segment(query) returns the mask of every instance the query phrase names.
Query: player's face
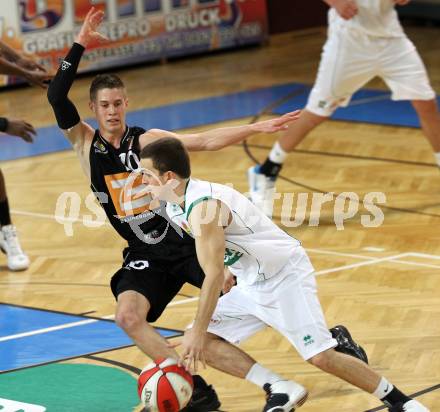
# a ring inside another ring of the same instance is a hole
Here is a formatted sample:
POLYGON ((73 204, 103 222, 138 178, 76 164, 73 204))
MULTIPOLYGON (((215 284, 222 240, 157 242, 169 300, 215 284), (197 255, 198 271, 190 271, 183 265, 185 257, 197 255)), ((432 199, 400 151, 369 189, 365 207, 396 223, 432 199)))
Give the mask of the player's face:
POLYGON ((171 172, 167 172, 161 175, 158 170, 154 168, 152 160, 148 158, 143 158, 145 159, 141 159, 141 163, 143 176, 143 183, 147 185, 150 189, 152 197, 159 200, 165 201, 176 202, 176 196, 174 189, 179 185, 179 181, 176 179, 176 175, 171 172))
POLYGON ((98 122, 99 128, 102 131, 112 133, 125 130, 125 122, 126 110, 128 102, 124 89, 112 88, 113 89, 106 88, 98 91, 95 100, 91 102, 90 106, 93 111, 98 122))

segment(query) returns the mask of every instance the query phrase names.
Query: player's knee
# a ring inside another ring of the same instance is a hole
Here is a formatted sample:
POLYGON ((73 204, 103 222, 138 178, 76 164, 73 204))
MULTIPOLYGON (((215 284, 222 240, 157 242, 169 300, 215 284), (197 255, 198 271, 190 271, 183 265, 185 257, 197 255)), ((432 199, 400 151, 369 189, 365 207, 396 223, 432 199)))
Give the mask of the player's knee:
POLYGON ((334 360, 334 351, 333 349, 329 349, 316 355, 309 359, 308 360, 309 363, 320 369, 324 371, 329 371, 332 369, 332 365, 334 360))
POLYGON ((145 321, 135 310, 129 309, 123 309, 117 311, 115 318, 117 325, 123 329, 128 335, 135 333, 139 328, 143 327, 145 321))

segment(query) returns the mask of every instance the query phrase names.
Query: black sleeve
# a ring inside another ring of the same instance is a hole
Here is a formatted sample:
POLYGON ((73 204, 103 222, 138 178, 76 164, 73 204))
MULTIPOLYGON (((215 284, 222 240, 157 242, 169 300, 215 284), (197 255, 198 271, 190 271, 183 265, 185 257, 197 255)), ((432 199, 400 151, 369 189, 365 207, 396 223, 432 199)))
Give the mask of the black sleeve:
POLYGON ((64 130, 71 128, 80 122, 80 117, 76 108, 72 102, 68 98, 68 93, 73 83, 82 55, 85 50, 83 46, 75 42, 66 57, 62 62, 58 70, 56 75, 49 85, 47 96, 52 107, 59 127, 64 130))

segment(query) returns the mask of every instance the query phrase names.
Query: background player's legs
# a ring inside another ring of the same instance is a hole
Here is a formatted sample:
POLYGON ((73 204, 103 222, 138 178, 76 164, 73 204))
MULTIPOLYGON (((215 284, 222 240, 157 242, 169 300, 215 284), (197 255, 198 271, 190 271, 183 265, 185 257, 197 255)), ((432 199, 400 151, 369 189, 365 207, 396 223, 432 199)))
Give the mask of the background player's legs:
POLYGON ((435 99, 429 100, 412 100, 412 104, 417 113, 420 120, 421 126, 423 131, 425 135, 428 139, 435 153, 436 162, 440 168, 440 114, 437 103, 435 99))
POLYGON ((390 39, 379 60, 381 68, 381 76, 391 90, 393 100, 410 100, 419 117, 422 129, 429 141, 434 151, 437 163, 440 167, 440 114, 438 110, 435 93, 430 83, 425 66, 413 43, 406 37, 395 38, 390 39))
POLYGON ((175 350, 167 346, 167 341, 146 321, 147 315, 150 309, 150 304, 146 297, 135 291, 129 290, 119 294, 117 303, 115 319, 117 323, 135 343, 139 349, 151 358, 156 359, 162 357, 169 357, 178 359, 178 355, 175 350))
POLYGON ((1 227, 0 236, 0 246, 3 252, 7 254, 8 262, 8 266, 10 270, 23 270, 29 268, 29 258, 23 253, 17 236, 16 229, 12 224, 11 220, 4 176, 2 171, 0 168, 0 229, 1 227))
POLYGON ((315 83, 310 93, 306 107, 299 119, 291 124, 289 128, 275 144, 266 160, 259 166, 249 169, 248 176, 251 198, 254 204, 262 210, 268 217, 272 215, 275 181, 288 154, 316 127, 328 118, 338 107, 347 105, 352 95, 372 78, 377 75, 374 53, 370 54, 365 52, 370 48, 370 40, 368 36, 349 32, 339 33, 335 31, 330 34, 324 48, 315 83))
POLYGON ((275 144, 266 160, 262 165, 253 167, 248 170, 248 175, 251 199, 254 204, 268 216, 271 217, 273 206, 273 195, 275 188, 275 181, 289 152, 293 151, 298 144, 316 127, 323 122, 328 119, 328 117, 316 115, 306 109, 302 111, 299 119, 292 123, 275 144))

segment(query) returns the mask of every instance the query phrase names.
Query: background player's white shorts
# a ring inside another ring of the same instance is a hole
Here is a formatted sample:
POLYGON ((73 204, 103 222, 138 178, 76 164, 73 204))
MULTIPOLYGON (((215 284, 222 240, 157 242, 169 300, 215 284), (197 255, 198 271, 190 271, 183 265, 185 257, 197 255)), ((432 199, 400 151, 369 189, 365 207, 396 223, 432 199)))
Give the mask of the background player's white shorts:
POLYGON ((406 36, 391 38, 373 37, 352 29, 343 28, 341 29, 329 29, 329 35, 323 50, 316 80, 309 97, 306 109, 315 114, 322 116, 330 116, 338 106, 347 106, 352 94, 365 85, 368 81, 377 76, 383 79, 392 92, 392 100, 430 100, 436 96, 430 84, 425 67, 414 45, 406 36))
POLYGON ((327 327, 317 293, 314 270, 307 255, 302 247, 298 247, 298 252, 276 276, 252 286, 240 284, 232 288, 230 292, 222 296, 219 301, 207 331, 219 336, 232 343, 238 344, 265 327, 270 326, 282 334, 289 340, 304 359, 308 359, 319 353, 336 346, 337 342, 333 339, 327 327))

